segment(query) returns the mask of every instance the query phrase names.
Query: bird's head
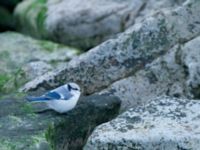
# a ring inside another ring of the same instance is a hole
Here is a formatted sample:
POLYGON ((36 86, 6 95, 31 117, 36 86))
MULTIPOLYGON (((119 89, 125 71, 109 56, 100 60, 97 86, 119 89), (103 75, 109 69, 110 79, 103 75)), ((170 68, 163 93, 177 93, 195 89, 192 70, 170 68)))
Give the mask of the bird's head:
POLYGON ((79 85, 75 83, 69 83, 66 85, 69 92, 74 95, 80 96, 81 93, 79 85))

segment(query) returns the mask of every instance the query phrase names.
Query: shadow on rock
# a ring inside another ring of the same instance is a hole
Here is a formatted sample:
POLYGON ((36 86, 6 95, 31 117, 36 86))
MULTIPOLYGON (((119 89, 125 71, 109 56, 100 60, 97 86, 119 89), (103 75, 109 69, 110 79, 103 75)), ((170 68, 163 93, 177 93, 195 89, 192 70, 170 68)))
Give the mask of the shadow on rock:
POLYGON ((51 143, 51 147, 54 149, 64 150, 65 149, 73 150, 76 149, 82 149, 86 142, 88 137, 97 125, 101 124, 110 120, 115 117, 118 113, 120 106, 120 100, 116 97, 104 95, 94 95, 82 98, 80 102, 76 108, 66 114, 62 114, 63 118, 64 117, 63 121, 59 122, 55 122, 54 125, 50 126, 46 135, 47 140, 51 143))

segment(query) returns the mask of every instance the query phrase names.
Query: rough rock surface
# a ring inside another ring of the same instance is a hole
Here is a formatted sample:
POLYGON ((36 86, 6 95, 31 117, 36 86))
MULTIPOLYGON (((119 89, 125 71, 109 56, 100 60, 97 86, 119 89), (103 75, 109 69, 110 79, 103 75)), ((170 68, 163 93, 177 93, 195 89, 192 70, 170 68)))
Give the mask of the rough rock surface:
POLYGON ((100 93, 109 93, 118 97, 122 100, 122 106, 121 110, 127 110, 127 108, 135 107, 144 103, 147 103, 149 99, 163 95, 174 96, 172 97, 192 98, 199 99, 200 97, 199 93, 200 83, 199 65, 200 55, 200 49, 199 51, 200 43, 200 38, 199 36, 183 44, 179 44, 175 46, 171 49, 165 55, 158 58, 151 63, 147 65, 145 69, 138 72, 134 75, 121 80, 117 81, 109 86, 109 87, 100 93))
POLYGON ((106 89, 105 89, 99 93, 106 93, 117 96, 121 99, 122 103, 121 107, 121 111, 127 110, 129 108, 136 107, 139 105, 146 103, 153 98, 163 95, 166 95, 178 97, 188 97, 188 94, 186 88, 186 78, 185 69, 181 64, 177 62, 177 54, 179 50, 181 50, 179 46, 177 45, 170 49, 165 55, 158 58, 151 63, 147 65, 145 69, 137 72, 132 76, 123 79, 115 82, 112 84, 106 89))
POLYGON ((180 6, 187 0, 146 0, 145 3, 145 4, 138 14, 138 15, 135 21, 138 22, 139 22, 145 18, 151 15, 157 11, 162 10, 160 9, 170 8, 170 9, 174 8, 178 6, 180 6))
POLYGON ((185 0, 142 0, 100 0, 102 1, 94 0, 71 0, 65 1, 44 0, 40 1, 36 0, 26 0, 21 3, 15 10, 15 15, 18 21, 20 30, 28 34, 41 38, 49 38, 53 40, 84 49, 87 49, 97 45, 102 42, 118 33, 123 31, 132 25, 136 22, 141 21, 144 17, 149 15, 158 10, 165 8, 173 7, 181 5, 185 0))
POLYGON ((189 91, 190 91, 193 98, 200 98, 200 65, 199 67, 200 61, 200 37, 198 37, 194 39, 185 44, 182 48, 182 51, 179 50, 180 62, 185 69, 185 73, 187 74, 187 79, 186 86, 187 86, 189 91))
POLYGON ((53 68, 55 69, 59 64, 67 61, 78 54, 78 50, 61 45, 46 41, 35 40, 26 36, 17 33, 11 32, 0 33, 0 40, 1 44, 0 49, 0 92, 10 92, 11 89, 16 89, 17 88, 26 82, 34 79, 37 75, 41 75, 49 71, 53 68))
POLYGON ((168 9, 158 12, 150 17, 135 25, 125 32, 121 34, 115 39, 111 39, 92 49, 88 52, 73 60, 68 63, 65 68, 43 76, 25 85, 23 90, 28 91, 43 88, 48 89, 60 85, 69 81, 74 81, 80 84, 84 92, 85 93, 90 94, 99 91, 116 81, 132 75, 139 70, 143 69, 145 65, 150 63, 159 56, 163 55, 175 45, 184 43, 196 37, 200 34, 200 28, 199 24, 200 20, 199 14, 200 8, 200 1, 188 0, 183 6, 173 9, 168 9))
POLYGON ((140 9, 144 4, 145 0, 118 0, 120 1, 112 0, 75 0, 61 1, 58 3, 54 3, 53 0, 49 0, 47 16, 46 23, 47 29, 55 40, 64 43, 68 43, 74 46, 77 46, 83 48, 90 48, 95 46, 109 38, 110 36, 123 31, 134 22, 135 17, 140 9))
POLYGON ((112 0, 67 0, 59 1, 49 0, 47 1, 29 0, 24 1, 16 8, 15 15, 23 31, 29 34, 31 34, 37 37, 46 37, 62 43, 83 49, 88 48, 95 46, 115 34, 123 31, 132 24, 134 23, 135 17, 144 4, 146 0, 118 0, 120 1, 112 0), (31 31, 28 29, 34 29, 31 31), (26 26, 23 25, 26 24, 26 26))
POLYGON ((48 72, 49 71, 53 70, 53 69, 52 65, 49 64, 43 61, 34 61, 32 62, 31 62, 23 66, 21 69, 24 73, 25 77, 29 80, 34 79, 34 78, 42 75, 48 72))
POLYGON ((78 150, 82 149, 86 142, 89 136, 97 125, 98 125, 112 119, 117 116, 119 111, 120 105, 120 101, 117 97, 105 95, 92 95, 81 99, 82 104, 81 102, 74 110, 74 111, 69 112, 68 114, 63 121, 59 123, 55 123, 52 131, 51 127, 47 135, 48 136, 48 140, 51 144, 52 148, 56 150, 78 150), (67 134, 62 134, 65 133, 67 134))
POLYGON ((88 137, 96 126, 102 123, 106 122, 110 120, 118 114, 120 103, 119 99, 115 97, 93 95, 93 96, 81 98, 77 106, 71 111, 65 114, 58 114, 52 111, 48 111, 41 113, 34 113, 39 107, 25 102, 22 98, 15 99, 11 98, 1 99, 0 102, 0 150, 48 150, 52 149, 57 150, 68 149, 78 149, 82 148, 86 141, 88 137))
POLYGON ((127 150, 131 149, 144 150, 153 150, 157 149, 168 150, 176 150, 180 149, 195 150, 199 149, 200 145, 200 118, 199 120, 200 112, 200 103, 199 101, 183 99, 178 99, 167 97, 153 99, 148 105, 134 109, 129 110, 110 122, 103 124, 97 127, 89 138, 85 147, 84 146, 84 150, 99 150, 120 149, 127 150))

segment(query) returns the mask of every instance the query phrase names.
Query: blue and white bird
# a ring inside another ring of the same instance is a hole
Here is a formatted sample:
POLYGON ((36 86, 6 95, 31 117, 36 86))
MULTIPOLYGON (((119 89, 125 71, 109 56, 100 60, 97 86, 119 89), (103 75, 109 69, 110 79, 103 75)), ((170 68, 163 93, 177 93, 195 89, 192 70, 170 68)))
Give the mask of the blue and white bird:
POLYGON ((64 113, 72 109, 76 106, 77 103, 81 93, 79 85, 78 85, 75 83, 69 83, 67 84, 66 84, 50 91, 41 96, 37 97, 27 97, 27 100, 31 102, 45 102, 49 108, 55 110, 55 111, 60 113, 64 113))

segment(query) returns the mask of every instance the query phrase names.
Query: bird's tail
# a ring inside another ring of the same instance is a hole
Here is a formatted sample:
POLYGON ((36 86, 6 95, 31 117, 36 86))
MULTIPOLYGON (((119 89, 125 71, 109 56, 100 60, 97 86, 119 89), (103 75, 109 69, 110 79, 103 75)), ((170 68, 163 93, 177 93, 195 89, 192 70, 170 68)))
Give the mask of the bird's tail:
POLYGON ((25 98, 27 99, 26 100, 30 102, 44 102, 50 100, 44 97, 33 97, 29 96, 25 98))

